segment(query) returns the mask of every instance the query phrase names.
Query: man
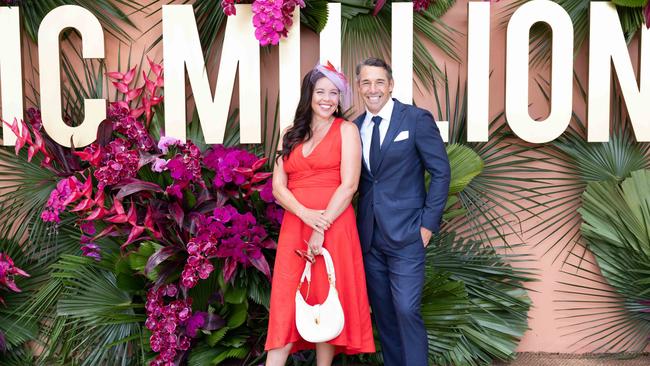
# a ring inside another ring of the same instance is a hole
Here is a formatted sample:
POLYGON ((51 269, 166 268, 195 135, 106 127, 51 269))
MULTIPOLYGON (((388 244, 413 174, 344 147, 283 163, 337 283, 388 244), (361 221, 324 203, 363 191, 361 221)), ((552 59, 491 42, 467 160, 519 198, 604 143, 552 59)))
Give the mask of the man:
POLYGON ((370 303, 379 332, 385 366, 426 366, 428 362, 428 341, 420 309, 424 276, 425 248, 434 232, 438 231, 448 192, 450 177, 450 169, 445 147, 432 115, 427 111, 410 105, 406 105, 391 97, 394 84, 391 67, 382 59, 370 58, 357 65, 356 72, 358 87, 367 111, 355 120, 362 139, 362 170, 359 188, 358 226, 363 253, 370 303), (430 173, 431 177, 428 193, 424 189, 424 169, 430 173))

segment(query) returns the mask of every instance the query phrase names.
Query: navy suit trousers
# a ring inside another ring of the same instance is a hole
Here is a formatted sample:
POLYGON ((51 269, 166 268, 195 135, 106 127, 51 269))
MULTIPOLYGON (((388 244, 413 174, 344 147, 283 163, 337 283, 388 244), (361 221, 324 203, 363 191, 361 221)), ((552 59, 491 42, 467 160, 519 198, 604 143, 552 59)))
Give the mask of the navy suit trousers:
POLYGON ((375 228, 373 235, 372 245, 368 253, 364 253, 364 263, 366 274, 368 291, 375 322, 378 328, 385 366, 428 366, 428 344, 426 332, 421 314, 421 301, 424 278, 425 251, 421 239, 413 243, 397 249, 389 245, 385 237, 375 228))

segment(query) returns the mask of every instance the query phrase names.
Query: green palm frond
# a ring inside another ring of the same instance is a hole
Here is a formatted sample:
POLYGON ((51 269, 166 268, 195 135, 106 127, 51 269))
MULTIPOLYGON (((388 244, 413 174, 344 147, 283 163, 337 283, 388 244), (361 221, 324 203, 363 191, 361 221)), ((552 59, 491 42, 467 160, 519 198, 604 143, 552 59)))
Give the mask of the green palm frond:
POLYGON ((33 351, 28 348, 20 348, 3 355, 0 359, 0 366, 34 366, 34 356, 33 351))
MULTIPOLYGON (((574 111, 572 118, 572 123, 563 135, 538 151, 544 156, 543 160, 549 163, 537 169, 548 177, 554 177, 547 180, 535 190, 540 194, 534 198, 544 199, 544 205, 535 205, 529 208, 542 217, 551 217, 529 228, 529 236, 537 238, 541 244, 553 235, 561 234, 545 251, 545 255, 555 251, 554 261, 562 257, 566 260, 568 253, 579 248, 582 244, 580 233, 581 220, 577 210, 581 205, 581 196, 588 183, 609 180, 621 181, 630 175, 632 171, 650 167, 650 144, 636 142, 629 118, 626 113, 620 92, 614 90, 612 108, 610 141, 602 143, 586 142, 586 122, 574 111)), ((583 98, 586 102, 586 94, 580 80, 576 79, 576 83, 583 98)))
MULTIPOLYGON (((443 233, 434 237, 426 250, 425 280, 421 310, 427 332, 430 363, 443 366, 462 365, 489 365, 495 360, 510 360, 514 358, 517 345, 528 327, 528 313, 531 303, 524 286, 534 278, 534 270, 523 268, 531 259, 524 255, 503 254, 479 241, 474 241, 461 238, 452 233, 443 233), (516 268, 510 263, 518 263, 516 268)), ((383 365, 378 355, 352 356, 350 364, 383 365)), ((293 363, 301 366, 306 363, 293 363)))
MULTIPOLYGON (((39 153, 28 163, 25 148, 17 156, 12 149, 0 148, 0 181, 4 187, 0 194, 0 234, 12 238, 28 237, 25 247, 26 252, 43 264, 48 264, 57 259, 59 255, 64 253, 71 254, 79 252, 79 230, 75 228, 75 220, 73 215, 65 214, 61 216, 62 221, 56 225, 43 222, 40 217, 51 192, 59 180, 71 174, 74 170, 66 156, 65 148, 55 144, 47 147, 63 158, 56 162, 56 169, 45 168, 42 164, 42 157, 39 153)), ((63 114, 74 126, 83 120, 83 99, 88 98, 103 98, 107 91, 104 62, 83 60, 78 49, 70 48, 74 50, 62 56, 62 71, 65 76, 62 92, 63 100, 63 114), (73 65, 83 65, 79 69, 73 65)), ((38 90, 35 85, 31 85, 34 97, 39 98, 38 90)), ((35 61, 30 54, 30 60, 34 69, 35 61)), ((38 105, 37 101, 32 101, 33 105, 38 105)))
POLYGON ((52 232, 47 230, 46 225, 39 225, 39 229, 31 232, 32 224, 41 223, 40 215, 44 208, 50 193, 56 186, 57 178, 55 173, 43 168, 39 164, 41 160, 38 155, 32 162, 28 162, 25 151, 15 156, 13 151, 3 147, 0 151, 0 182, 4 188, 0 192, 0 235, 18 239, 27 236, 39 243, 49 241, 48 235, 52 232))
POLYGON ((305 7, 300 11, 300 15, 301 23, 305 25, 315 32, 320 33, 324 28, 327 23, 328 15, 327 0, 311 0, 309 1, 305 1, 305 7))
POLYGON ((484 167, 484 163, 478 154, 470 148, 461 144, 455 143, 457 144, 451 144, 446 147, 451 169, 451 176, 449 194, 455 194, 464 190, 466 186, 470 184, 473 179, 480 174, 484 167))
POLYGON ((613 3, 619 6, 628 7, 642 7, 646 5, 648 1, 649 0, 612 0, 612 4, 613 3))
MULTIPOLYGON (((221 1, 209 0, 197 0, 192 3, 195 14, 200 41, 205 56, 211 55, 222 46, 222 42, 218 41, 218 36, 227 19, 227 17, 222 10, 221 5, 221 1)), ((162 41, 162 34, 148 46, 147 51, 150 51, 162 41)), ((159 29, 162 19, 153 24, 150 28, 144 31, 143 34, 146 34, 155 29, 159 29)), ((160 14, 162 7, 148 14, 147 17, 156 16, 162 18, 160 14)), ((188 4, 191 0, 183 0, 180 4, 188 4)))
POLYGON ((637 33, 645 23, 645 18, 643 12, 641 8, 635 7, 617 6, 617 10, 626 41, 629 44, 637 33))
POLYGON ((537 178, 529 173, 536 171, 529 165, 537 160, 530 155, 531 148, 527 146, 520 146, 513 136, 509 133, 503 113, 500 113, 490 121, 491 134, 488 142, 478 143, 468 143, 466 139, 467 121, 467 93, 466 86, 462 89, 458 80, 454 91, 446 77, 443 83, 444 89, 439 92, 438 87, 433 83, 434 95, 438 112, 437 120, 449 121, 449 144, 462 144, 474 151, 482 160, 482 169, 478 175, 474 176, 458 195, 459 200, 465 214, 450 222, 443 230, 452 231, 465 238, 475 237, 494 245, 506 243, 506 236, 510 234, 518 235, 521 231, 517 226, 519 212, 528 212, 527 205, 537 203, 529 197, 536 192, 527 186, 538 182, 537 178))
MULTIPOLYGON (((268 94, 264 99, 264 108, 262 118, 262 131, 261 129, 262 140, 261 144, 250 144, 240 145, 240 136, 239 112, 236 108, 228 118, 223 144, 225 147, 242 146, 258 156, 263 156, 269 158, 266 165, 267 169, 272 170, 274 166, 274 159, 279 143, 280 134, 279 125, 279 96, 276 96, 275 109, 270 109, 268 94), (273 116, 270 111, 274 110, 273 116)), ((197 139, 193 141, 204 141, 202 135, 200 128, 198 128, 198 115, 195 110, 194 117, 189 127, 188 138, 197 139)))
POLYGON ((578 308, 574 306, 564 310, 567 314, 564 318, 571 320, 571 334, 580 334, 581 338, 574 345, 584 347, 598 344, 595 352, 641 352, 648 346, 650 338, 650 282, 648 278, 650 271, 650 232, 647 225, 650 220, 650 170, 637 170, 621 182, 614 180, 589 183, 583 195, 583 207, 578 210, 583 219, 582 230, 588 249, 592 251, 604 280, 600 280, 597 272, 578 265, 572 265, 571 275, 575 277, 575 281, 561 283, 567 288, 563 292, 569 294, 578 294, 585 299, 578 308), (602 339, 610 340, 601 344, 602 339))
POLYGON ((422 314, 427 332, 429 355, 435 355, 452 351, 459 346, 462 336, 457 329, 463 326, 468 326, 470 322, 469 310, 471 304, 463 282, 451 280, 449 273, 444 273, 429 271, 426 277, 422 299, 422 314))
POLYGON ((427 279, 424 294, 432 294, 438 292, 447 297, 447 301, 439 301, 427 296, 423 297, 422 313, 429 332, 430 358, 433 363, 439 365, 488 365, 493 359, 508 360, 514 358, 515 349, 524 332, 527 328, 527 314, 531 304, 524 286, 533 279, 533 272, 528 269, 515 268, 508 263, 527 262, 528 258, 511 254, 501 255, 495 250, 483 243, 460 238, 451 233, 445 233, 435 237, 426 250, 427 279), (441 283, 442 278, 448 281, 441 283))
POLYGON ((390 55, 391 23, 390 13, 385 11, 380 12, 376 17, 368 13, 361 13, 349 18, 346 17, 347 6, 342 6, 342 48, 344 51, 342 54, 342 66, 346 74, 353 75, 356 64, 367 57, 373 56, 390 55))
MULTIPOLYGON (((357 0, 342 0, 342 18, 343 67, 346 73, 351 74, 359 61, 371 56, 380 57, 390 55, 391 43, 391 3, 387 2, 375 17, 371 13, 375 6, 371 1, 357 0)), ((422 85, 428 90, 435 78, 442 78, 443 74, 440 68, 424 45, 423 40, 433 44, 442 50, 453 59, 459 60, 452 35, 457 32, 442 22, 440 18, 455 2, 454 0, 440 1, 424 12, 415 12, 413 18, 414 38, 413 42, 414 52, 413 66, 415 75, 422 85)))
MULTIPOLYGON (((564 8, 569 15, 572 21, 574 29, 574 54, 579 51, 589 32, 589 16, 590 0, 556 0, 555 2, 564 8)), ((628 43, 640 29, 644 19, 642 7, 648 0, 622 0, 612 2, 617 4, 617 9, 624 34, 628 43)), ((534 25, 531 30, 531 36, 530 40, 531 50, 531 63, 536 66, 539 66, 550 62, 552 37, 550 29, 546 26, 542 25, 534 25)), ((518 0, 506 7, 506 12, 511 13, 530 0, 518 0)))
POLYGON ((142 356, 144 347, 141 325, 144 321, 143 304, 134 303, 130 294, 119 288, 116 277, 112 270, 114 262, 110 257, 103 260, 100 264, 89 258, 63 255, 60 260, 50 267, 50 276, 46 284, 26 303, 19 309, 22 314, 38 314, 45 350, 39 357, 40 364, 58 362, 65 364, 94 365, 101 364, 126 365, 142 356))
POLYGON ((109 34, 124 42, 133 41, 128 31, 124 29, 122 23, 137 29, 134 23, 129 20, 128 15, 119 6, 125 6, 137 12, 142 11, 142 8, 138 1, 129 0, 35 0, 24 1, 20 9, 23 27, 33 41, 37 42, 38 29, 43 18, 52 10, 60 6, 67 5, 78 5, 88 10, 94 14, 109 34))
POLYGON ((38 327, 36 322, 30 319, 21 322, 17 322, 19 315, 15 313, 20 306, 27 301, 33 292, 38 286, 39 282, 39 278, 43 273, 43 268, 38 265, 37 262, 26 253, 23 248, 25 243, 12 239, 4 238, 0 238, 0 253, 6 254, 13 260, 15 265, 28 273, 31 277, 25 277, 19 276, 15 277, 16 284, 22 292, 16 293, 0 289, 0 295, 4 300, 5 304, 0 304, 0 330, 4 335, 9 354, 14 356, 22 354, 26 351, 24 343, 36 338, 38 331, 38 327))

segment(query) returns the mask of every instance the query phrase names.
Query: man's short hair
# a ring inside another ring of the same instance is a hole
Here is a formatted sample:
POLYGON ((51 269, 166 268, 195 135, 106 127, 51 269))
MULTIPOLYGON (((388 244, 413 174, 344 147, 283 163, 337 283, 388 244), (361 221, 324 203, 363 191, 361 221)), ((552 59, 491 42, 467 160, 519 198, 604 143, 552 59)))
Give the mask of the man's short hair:
POLYGON ((390 81, 393 79, 392 74, 392 69, 390 65, 385 61, 382 58, 371 57, 366 59, 357 65, 355 71, 356 76, 358 80, 362 67, 367 66, 382 67, 387 73, 390 81))

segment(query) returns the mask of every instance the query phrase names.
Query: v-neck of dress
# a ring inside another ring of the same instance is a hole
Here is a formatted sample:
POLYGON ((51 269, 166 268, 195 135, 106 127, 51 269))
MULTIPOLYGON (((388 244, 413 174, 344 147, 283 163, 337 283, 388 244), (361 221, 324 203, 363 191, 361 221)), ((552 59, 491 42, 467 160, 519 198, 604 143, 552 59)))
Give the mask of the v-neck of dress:
POLYGON ((339 119, 335 118, 331 123, 327 131, 321 140, 314 147, 308 155, 305 155, 304 150, 304 142, 301 144, 300 149, 301 154, 304 159, 306 159, 312 156, 318 148, 329 135, 331 130, 332 130, 334 124, 339 119))

